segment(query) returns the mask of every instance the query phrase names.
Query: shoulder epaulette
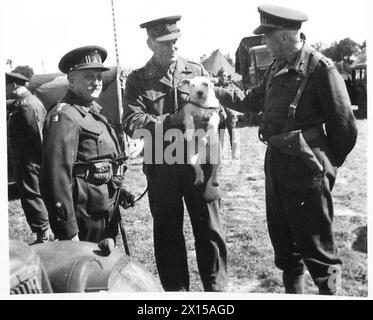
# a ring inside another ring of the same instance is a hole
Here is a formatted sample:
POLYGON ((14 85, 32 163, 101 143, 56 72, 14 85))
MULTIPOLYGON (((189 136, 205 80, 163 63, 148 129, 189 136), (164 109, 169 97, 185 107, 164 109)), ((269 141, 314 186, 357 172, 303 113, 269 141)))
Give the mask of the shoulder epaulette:
POLYGON ((323 66, 327 68, 327 70, 329 70, 334 67, 334 65, 333 61, 329 58, 325 56, 319 52, 315 51, 313 51, 312 54, 314 56, 314 60, 316 58, 317 60, 321 62, 323 66))
POLYGON ((322 56, 322 58, 320 60, 321 63, 329 70, 333 68, 334 66, 334 64, 332 60, 331 59, 324 56, 322 56))

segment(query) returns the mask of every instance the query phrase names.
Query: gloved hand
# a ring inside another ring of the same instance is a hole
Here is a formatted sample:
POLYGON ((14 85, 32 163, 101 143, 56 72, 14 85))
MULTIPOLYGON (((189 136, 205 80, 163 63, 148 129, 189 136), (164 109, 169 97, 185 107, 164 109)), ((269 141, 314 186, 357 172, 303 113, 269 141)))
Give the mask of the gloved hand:
POLYGON ((135 203, 135 196, 128 191, 122 186, 121 185, 119 192, 120 192, 119 197, 119 205, 120 205, 125 209, 130 208, 128 207, 133 207, 135 203))

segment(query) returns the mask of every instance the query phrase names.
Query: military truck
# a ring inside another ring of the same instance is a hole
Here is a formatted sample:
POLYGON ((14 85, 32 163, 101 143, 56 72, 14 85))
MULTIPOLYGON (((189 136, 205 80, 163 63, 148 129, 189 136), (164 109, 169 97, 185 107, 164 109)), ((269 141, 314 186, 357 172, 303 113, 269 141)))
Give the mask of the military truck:
POLYGON ((242 75, 244 88, 246 90, 251 88, 259 83, 263 78, 265 71, 273 60, 268 49, 262 43, 262 35, 256 36, 251 36, 243 38, 240 42, 235 55, 236 59, 235 66, 235 71, 242 75))
MULTIPOLYGON (((273 60, 268 49, 262 43, 262 34, 257 36, 251 36, 243 38, 240 42, 235 55, 236 60, 235 65, 235 71, 242 75, 242 81, 244 90, 248 90, 260 83, 264 76, 265 72, 273 60)), ((252 113, 247 113, 239 117, 239 120, 247 122, 251 125, 257 125, 259 122, 259 115, 252 113)))
POLYGON ((367 66, 366 61, 363 61, 352 64, 351 68, 352 74, 352 92, 351 101, 353 105, 359 106, 355 112, 356 117, 361 118, 367 118, 367 66))
POLYGON ((100 249, 97 243, 68 241, 56 241, 29 246, 25 243, 17 240, 10 240, 9 245, 10 287, 10 294, 70 293, 107 292, 163 292, 162 287, 144 267, 124 253, 123 249, 116 247, 110 252, 100 249))
POLYGON ((255 46, 249 49, 249 54, 251 65, 250 63, 248 81, 247 85, 249 89, 250 88, 260 83, 263 78, 266 71, 273 59, 269 51, 265 45, 258 45, 260 46, 255 46))

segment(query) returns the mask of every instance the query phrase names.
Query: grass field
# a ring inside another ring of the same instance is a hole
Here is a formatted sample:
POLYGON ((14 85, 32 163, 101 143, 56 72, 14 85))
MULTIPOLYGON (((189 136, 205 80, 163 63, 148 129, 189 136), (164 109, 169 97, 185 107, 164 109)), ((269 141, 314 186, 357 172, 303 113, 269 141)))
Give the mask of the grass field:
MULTIPOLYGON (((253 292, 260 293, 283 293, 281 273, 274 265, 272 248, 267 231, 265 213, 263 160, 266 146, 257 140, 257 127, 240 127, 239 131, 241 144, 240 153, 240 160, 230 160, 227 149, 221 172, 222 198, 221 216, 225 229, 229 258, 229 282, 226 292, 243 293, 253 292)), ((349 296, 367 296, 367 253, 352 249, 356 234, 356 229, 367 225, 367 151, 368 124, 366 120, 358 120, 359 134, 357 145, 338 174, 336 185, 333 191, 335 207, 334 229, 338 246, 344 263, 341 295, 349 296)), ((152 221, 146 196, 134 206, 136 207, 121 211, 123 218, 132 257, 141 263, 153 274, 157 277, 155 262, 153 252, 152 221)), ((9 238, 31 242, 33 238, 23 214, 19 200, 9 201, 9 238)), ((186 212, 184 232, 187 244, 191 283, 191 291, 203 291, 195 259, 194 242, 189 219, 186 212)), ((128 189, 139 196, 146 187, 146 180, 142 173, 141 159, 129 161, 127 175, 128 189)), ((307 273, 306 293, 311 294, 317 293, 317 289, 307 273)), ((118 240, 120 247, 122 241, 118 240)))

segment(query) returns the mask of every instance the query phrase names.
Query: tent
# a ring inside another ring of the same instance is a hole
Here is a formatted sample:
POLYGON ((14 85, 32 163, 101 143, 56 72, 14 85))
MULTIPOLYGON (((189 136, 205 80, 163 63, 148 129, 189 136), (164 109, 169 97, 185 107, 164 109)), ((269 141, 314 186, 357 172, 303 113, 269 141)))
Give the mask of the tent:
POLYGON ((207 71, 211 72, 214 75, 216 75, 218 71, 222 68, 229 74, 231 75, 231 79, 235 81, 237 81, 241 80, 241 76, 236 73, 235 72, 234 68, 226 59, 221 52, 217 49, 207 58, 202 61, 201 63, 207 71))
MULTIPOLYGON (((138 139, 132 139, 123 133, 121 126, 121 109, 123 107, 118 105, 118 93, 116 77, 117 75, 117 67, 112 67, 107 71, 103 72, 103 89, 101 95, 97 101, 103 108, 101 113, 107 118, 115 130, 119 139, 123 145, 127 155, 131 158, 137 157, 140 153, 143 147, 143 141, 138 139)), ((31 79, 29 87, 30 91, 34 93, 43 103, 48 112, 64 95, 67 89, 68 83, 66 74, 60 73, 51 73, 49 74, 35 74, 31 79)), ((131 70, 121 68, 121 84, 123 89, 124 78, 129 74, 131 70)))
MULTIPOLYGON (((29 89, 42 101, 47 111, 53 107, 63 96, 67 89, 68 83, 66 74, 60 73, 53 73, 49 74, 35 74, 30 81, 29 89)), ((102 114, 106 116, 112 125, 119 131, 120 125, 120 110, 118 106, 118 100, 116 76, 117 68, 111 66, 110 70, 103 72, 103 90, 97 102, 103 107, 102 114)))

